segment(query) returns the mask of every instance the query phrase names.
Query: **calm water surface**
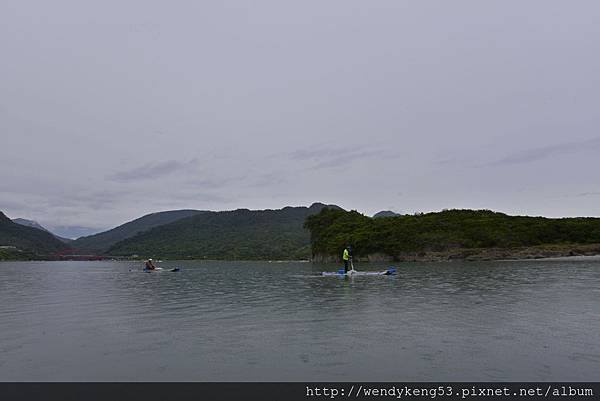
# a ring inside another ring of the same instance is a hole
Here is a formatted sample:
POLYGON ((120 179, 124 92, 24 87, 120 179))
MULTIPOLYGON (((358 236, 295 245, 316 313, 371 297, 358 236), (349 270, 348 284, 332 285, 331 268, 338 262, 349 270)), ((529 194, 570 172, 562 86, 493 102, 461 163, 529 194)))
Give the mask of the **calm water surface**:
MULTIPOLYGON (((338 267, 297 263, 236 262, 163 262, 160 267, 182 267, 182 272, 142 273, 141 266, 128 262, 0 262, 0 381, 118 380, 147 381, 284 381, 505 380, 535 381, 546 380, 600 380, 600 258, 582 259, 476 263, 398 264, 398 276, 357 277, 350 279, 316 276, 323 270, 334 270, 338 267)), ((376 270, 384 265, 355 266, 360 270, 376 270)))

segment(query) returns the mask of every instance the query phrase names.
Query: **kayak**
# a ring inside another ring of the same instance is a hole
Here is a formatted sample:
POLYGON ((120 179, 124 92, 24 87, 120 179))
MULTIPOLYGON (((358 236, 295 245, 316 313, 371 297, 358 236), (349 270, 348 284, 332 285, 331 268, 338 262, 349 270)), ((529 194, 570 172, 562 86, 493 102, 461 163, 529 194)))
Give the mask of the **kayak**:
POLYGON ((151 269, 144 268, 143 271, 146 272, 150 273, 153 272, 159 272, 163 271, 176 272, 180 271, 180 268, 174 268, 166 270, 163 270, 165 269, 158 267, 160 268, 153 269, 155 270, 151 269))
POLYGON ((368 272, 351 270, 346 273, 344 269, 341 269, 336 272, 322 272, 322 276, 339 276, 337 277, 344 276, 382 276, 395 275, 397 270, 393 267, 389 267, 387 270, 383 271, 368 272))

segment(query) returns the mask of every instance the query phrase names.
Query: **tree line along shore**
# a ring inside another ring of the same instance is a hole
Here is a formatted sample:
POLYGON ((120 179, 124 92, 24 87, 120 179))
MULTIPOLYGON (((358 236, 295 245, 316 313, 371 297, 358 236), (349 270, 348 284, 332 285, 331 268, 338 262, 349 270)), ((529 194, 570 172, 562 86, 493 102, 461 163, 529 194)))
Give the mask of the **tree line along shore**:
POLYGON ((541 217, 513 216, 487 210, 447 210, 440 212, 377 218, 371 218, 355 211, 326 209, 317 214, 308 217, 304 226, 311 232, 312 260, 322 262, 335 261, 346 244, 352 245, 355 260, 364 261, 429 261, 521 259, 600 254, 600 218, 567 218, 553 219, 541 217))

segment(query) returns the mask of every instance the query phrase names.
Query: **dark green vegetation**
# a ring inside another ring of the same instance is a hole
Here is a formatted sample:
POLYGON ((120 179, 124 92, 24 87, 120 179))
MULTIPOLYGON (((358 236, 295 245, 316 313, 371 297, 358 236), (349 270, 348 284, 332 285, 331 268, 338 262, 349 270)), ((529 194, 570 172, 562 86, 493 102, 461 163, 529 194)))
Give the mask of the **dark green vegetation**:
POLYGON ((107 253, 116 256, 124 256, 137 255, 147 257, 198 259, 268 260, 279 259, 305 259, 310 257, 310 241, 309 232, 302 227, 307 217, 320 212, 326 205, 316 203, 309 207, 288 207, 278 210, 267 210, 253 211, 245 209, 220 212, 206 212, 155 228, 115 244, 107 253))
POLYGON ((155 227, 171 223, 175 221, 206 212, 197 210, 175 210, 149 214, 121 225, 108 231, 89 236, 78 238, 69 245, 75 249, 91 252, 101 253, 106 251, 115 244, 121 241, 151 229, 155 227))
POLYGON ((2 248, 2 258, 11 259, 20 259, 41 258, 49 256, 65 249, 67 245, 49 233, 43 230, 18 224, 13 222, 0 211, 0 246, 12 246, 23 252, 19 252, 10 248, 2 248))
POLYGON ((33 260, 37 260, 43 257, 29 251, 25 251, 18 249, 12 249, 0 248, 0 261, 12 261, 33 260))
POLYGON ((67 244, 42 229, 16 224, 0 212, 0 260, 53 259, 100 255, 195 259, 265 260, 312 259, 326 261, 338 260, 346 243, 352 244, 356 259, 381 260, 445 260, 457 258, 473 260, 540 257, 595 254, 600 253, 600 218, 572 218, 552 219, 540 217, 512 216, 486 210, 448 210, 436 213, 371 218, 354 211, 347 212, 338 207, 316 203, 309 207, 287 207, 282 209, 253 211, 245 209, 221 212, 186 210, 153 213, 100 234, 84 237, 67 244))
POLYGON ((20 218, 16 218, 11 220, 14 221, 12 222, 22 225, 30 227, 39 229, 50 233, 57 238, 62 241, 66 243, 72 242, 73 240, 69 238, 67 238, 61 237, 51 232, 47 229, 39 224, 38 222, 31 220, 20 218))
POLYGON ((308 218, 304 226, 310 230, 313 256, 319 259, 339 256, 346 243, 351 243, 354 249, 354 255, 358 257, 376 254, 387 255, 394 259, 402 259, 402 255, 409 253, 430 252, 441 252, 460 249, 533 247, 542 245, 561 244, 587 244, 600 243, 600 218, 570 218, 554 219, 539 217, 513 216, 486 210, 447 210, 443 212, 391 217, 371 218, 354 211, 328 210, 308 218))

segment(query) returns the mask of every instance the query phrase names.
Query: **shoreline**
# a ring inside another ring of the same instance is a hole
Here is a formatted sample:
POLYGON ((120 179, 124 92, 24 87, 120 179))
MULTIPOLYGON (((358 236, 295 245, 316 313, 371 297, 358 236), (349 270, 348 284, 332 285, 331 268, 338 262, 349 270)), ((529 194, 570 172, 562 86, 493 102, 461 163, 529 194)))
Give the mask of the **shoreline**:
MULTIPOLYGON (((354 261, 362 263, 369 262, 436 262, 459 261, 498 261, 531 260, 576 257, 588 257, 600 255, 600 244, 565 244, 561 245, 544 245, 528 247, 504 248, 462 248, 443 251, 429 251, 400 253, 394 256, 382 253, 375 253, 364 256, 354 257, 354 261)), ((318 263, 340 263, 340 258, 329 255, 316 254, 311 261, 318 263)))
MULTIPOLYGON (((559 245, 544 245, 528 247, 504 248, 461 248, 444 251, 429 251, 400 253, 394 256, 382 253, 374 253, 364 256, 355 256, 353 260, 358 263, 397 263, 412 262, 487 261, 510 261, 547 259, 600 256, 600 244, 563 244, 559 245)), ((303 259, 251 259, 245 260, 237 259, 204 259, 154 258, 163 261, 188 261, 209 262, 213 261, 226 262, 251 262, 278 263, 342 263, 339 256, 316 254, 313 258, 303 259)), ((28 257, 23 254, 21 259, 0 258, 0 262, 33 261, 69 261, 78 259, 58 259, 51 257, 28 257)), ((144 259, 132 259, 107 255, 101 260, 110 261, 140 262, 144 259)))
MULTIPOLYGON (((480 255, 473 255, 467 258, 445 258, 431 256, 430 258, 424 257, 416 259, 390 260, 370 260, 357 258, 353 260, 358 263, 406 263, 429 262, 433 263, 456 262, 461 262, 496 261, 501 262, 543 260, 551 261, 570 260, 585 260, 600 257, 600 251, 594 253, 566 255, 538 255, 518 257, 491 258, 480 255)), ((218 259, 165 259, 158 263, 167 262, 235 262, 246 263, 253 262, 276 263, 299 263, 332 264, 339 264, 342 262, 332 260, 324 261, 302 260, 240 260, 218 259)), ((77 260, 37 259, 0 259, 0 263, 7 262, 143 262, 138 260, 114 259, 108 258, 101 260, 77 260)))

